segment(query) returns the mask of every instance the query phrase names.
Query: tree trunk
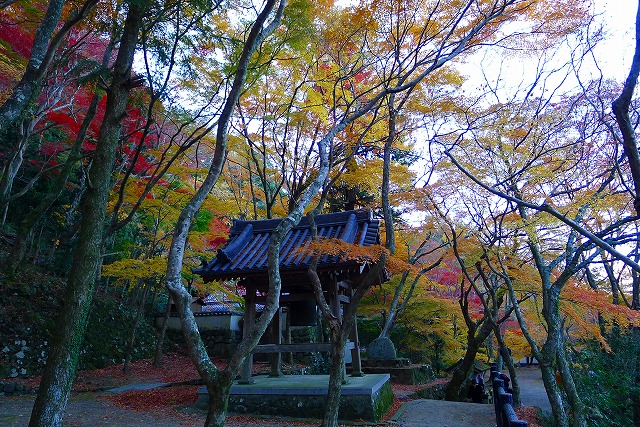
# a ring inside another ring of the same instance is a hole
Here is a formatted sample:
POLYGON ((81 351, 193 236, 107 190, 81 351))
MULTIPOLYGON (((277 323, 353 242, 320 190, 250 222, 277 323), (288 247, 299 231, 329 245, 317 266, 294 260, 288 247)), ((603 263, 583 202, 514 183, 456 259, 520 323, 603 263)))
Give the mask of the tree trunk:
MULTIPOLYGON (((520 390, 519 383, 513 360, 505 343, 499 325, 494 328, 495 335, 498 342, 500 355, 503 362, 506 365, 510 375, 512 392, 513 404, 514 407, 518 407, 521 405, 520 396, 520 390)), ((499 370, 503 369, 499 365, 499 370)))
POLYGON ((8 205, 7 200, 9 198, 13 185, 13 183, 23 162, 24 154, 28 144, 28 132, 21 130, 19 135, 15 135, 19 141, 15 150, 9 161, 5 166, 3 170, 2 178, 0 181, 0 206, 6 209, 8 205))
POLYGON ((640 3, 636 12, 635 31, 635 50, 630 70, 622 91, 618 98, 612 103, 612 109, 622 135, 622 144, 624 149, 624 153, 629 163, 629 169, 631 173, 634 187, 634 208, 637 214, 640 214, 640 155, 638 151, 636 136, 629 112, 631 102, 633 95, 640 73, 640 3))
POLYGON ((481 327, 476 333, 469 331, 468 336, 466 352, 459 366, 454 371, 451 379, 447 385, 445 391, 445 400, 454 401, 464 401, 467 397, 468 393, 468 389, 473 372, 473 368, 476 357, 481 345, 489 335, 491 331, 487 321, 481 327))
MULTIPOLYGON (((231 383, 246 356, 251 352, 266 329, 268 323, 278 307, 280 292, 279 259, 279 245, 278 238, 283 239, 282 229, 296 224, 295 217, 299 220, 306 205, 301 199, 301 210, 293 217, 284 219, 273 234, 268 256, 269 270, 269 292, 262 316, 240 343, 228 362, 226 370, 220 372, 211 361, 199 333, 190 305, 191 296, 182 283, 182 268, 188 233, 191 222, 215 184, 221 172, 226 156, 227 133, 233 111, 242 93, 251 57, 263 40, 280 25, 286 2, 281 0, 276 12, 272 15, 277 2, 273 0, 268 0, 252 26, 237 64, 236 74, 218 120, 214 153, 210 168, 198 191, 182 210, 179 217, 173 234, 167 262, 166 283, 171 297, 178 309, 184 337, 194 366, 205 383, 209 394, 209 409, 205 426, 223 426, 226 415, 229 390, 231 383), (269 16, 273 16, 272 22, 266 24, 269 16)), ((312 196, 310 193, 306 198, 307 206, 312 196)), ((320 185, 313 189, 315 195, 320 185)))
POLYGON ((380 333, 379 337, 390 337, 391 330, 396 321, 399 308, 400 301, 400 297, 405 286, 410 270, 406 270, 403 274, 398 284, 395 289, 393 298, 389 307, 388 315, 384 321, 384 324, 380 333))
POLYGON ((568 427, 568 419, 564 407, 561 394, 556 380, 553 362, 558 348, 560 319, 557 312, 559 305, 559 289, 552 286, 550 282, 550 271, 542 264, 536 244, 530 243, 530 247, 536 258, 537 268, 541 278, 543 291, 543 315, 547 324, 547 339, 541 349, 530 333, 525 321, 515 294, 514 286, 508 275, 504 275, 508 291, 510 304, 512 305, 522 332, 531 347, 532 355, 538 360, 542 375, 543 383, 552 408, 555 425, 559 427, 568 427))
POLYGON ((0 149, 5 152, 13 150, 10 143, 19 132, 20 123, 28 110, 31 104, 40 94, 42 81, 65 35, 79 22, 86 17, 97 4, 99 0, 86 0, 82 7, 63 24, 55 35, 53 34, 59 22, 65 2, 64 0, 50 0, 42 22, 35 35, 26 69, 20 81, 13 90, 11 94, 0 107, 0 149))
POLYGON ((9 144, 11 140, 10 130, 20 118, 32 100, 39 92, 39 83, 38 72, 45 58, 51 37, 60 19, 65 0, 50 0, 43 20, 36 33, 29 60, 24 74, 8 99, 0 107, 0 140, 5 152, 11 150, 9 144))
POLYGON ((393 215, 391 207, 390 198, 391 149, 396 137, 396 120, 397 112, 395 108, 395 94, 391 93, 388 98, 388 102, 389 114, 387 134, 383 152, 383 173, 381 189, 381 198, 383 210, 383 214, 385 225, 385 246, 389 251, 391 255, 394 255, 396 247, 394 227, 393 226, 393 215))
POLYGON ((98 137, 96 150, 89 174, 90 182, 82 203, 82 216, 78 240, 65 294, 64 304, 59 318, 41 383, 30 420, 29 427, 61 427, 85 330, 88 311, 93 293, 96 271, 100 261, 100 252, 110 181, 123 118, 129 95, 128 81, 144 13, 147 3, 142 1, 131 1, 110 86, 108 92, 105 116, 98 137))
POLYGON ((329 374, 329 379, 327 399, 325 406, 325 414, 322 421, 321 427, 338 427, 338 421, 341 392, 342 386, 344 382, 345 362, 344 350, 346 345, 346 337, 341 330, 340 325, 333 325, 330 327, 331 335, 331 364, 329 374))
POLYGON ((170 297, 168 297, 165 311, 160 330, 159 330, 157 339, 153 365, 155 367, 161 366, 163 353, 163 349, 166 332, 170 315, 171 307, 171 301, 170 297))
POLYGON ((542 376, 544 386, 551 405, 555 423, 559 427, 568 427, 568 419, 565 411, 561 393, 556 380, 555 371, 552 364, 539 359, 542 376))
POLYGON ((179 277, 172 283, 167 284, 170 293, 180 315, 183 334, 191 358, 200 376, 203 380, 207 388, 209 399, 209 405, 205 427, 223 427, 226 415, 228 392, 231 385, 231 376, 218 370, 209 358, 205 346, 200 337, 195 319, 191 310, 191 296, 183 286, 179 277))
MULTIPOLYGON (((332 363, 330 369, 330 374, 327 398, 325 405, 325 414, 323 418, 322 427, 337 427, 342 385, 344 381, 345 365, 345 358, 344 353, 347 340, 356 324, 356 311, 360 300, 377 278, 385 266, 388 258, 388 254, 383 254, 359 283, 355 292, 350 292, 350 302, 342 311, 340 305, 339 294, 339 284, 334 281, 333 295, 332 307, 327 301, 317 269, 319 258, 316 254, 312 259, 308 271, 308 275, 312 285, 316 302, 322 314, 322 318, 329 326, 331 338, 332 363)), ((319 203, 307 216, 311 227, 311 235, 313 240, 318 240, 318 234, 315 222, 315 215, 320 212, 324 204, 326 193, 323 194, 319 203)))
POLYGON ((479 345, 475 345, 475 339, 473 342, 468 344, 465 354, 460 364, 454 371, 451 379, 447 385, 445 391, 445 400, 452 401, 464 401, 467 397, 468 393, 468 389, 473 371, 473 366, 475 361, 475 357, 479 349, 479 345))
POLYGON ((138 305, 135 318, 131 327, 131 333, 127 344, 127 348, 124 361, 123 368, 123 373, 128 374, 129 370, 129 365, 131 360, 133 349, 135 343, 136 331, 137 327, 145 309, 145 306, 149 291, 152 285, 149 282, 144 288, 143 294, 138 305))
POLYGON ((210 427, 224 427, 225 425, 226 414, 228 409, 228 400, 232 383, 232 381, 220 381, 216 383, 207 383, 208 399, 208 405, 207 416, 205 422, 205 426, 210 427))
POLYGON ((551 405, 553 414, 556 424, 560 427, 568 427, 568 420, 561 394, 556 379, 554 366, 553 362, 556 358, 561 341, 559 306, 559 296, 560 290, 552 286, 548 285, 548 276, 545 274, 543 278, 543 306, 542 313, 547 325, 547 336, 546 341, 542 348, 540 363, 544 383, 551 405))
POLYGON ((560 345, 557 353, 557 362, 563 383, 565 392, 573 414, 573 427, 584 427, 587 425, 585 417, 586 408, 578 394, 571 370, 567 359, 565 350, 563 345, 560 345))

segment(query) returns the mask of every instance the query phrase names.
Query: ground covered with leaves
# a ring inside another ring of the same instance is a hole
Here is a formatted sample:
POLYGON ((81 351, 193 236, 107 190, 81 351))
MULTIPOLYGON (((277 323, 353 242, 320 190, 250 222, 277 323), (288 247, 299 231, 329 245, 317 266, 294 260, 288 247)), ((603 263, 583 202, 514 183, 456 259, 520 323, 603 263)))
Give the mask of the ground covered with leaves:
MULTIPOLYGON (((155 382, 154 381, 176 384, 197 380, 198 375, 189 358, 185 355, 174 353, 165 357, 161 367, 154 367, 151 360, 141 360, 133 364, 128 375, 123 374, 120 366, 80 372, 74 384, 75 391, 98 391, 133 383, 155 382)), ((148 390, 134 390, 102 397, 118 407, 138 411, 148 411, 164 413, 182 420, 188 424, 201 422, 204 418, 204 413, 190 408, 196 403, 198 384, 174 385, 148 390)), ((413 385, 393 384, 395 398, 392 406, 383 421, 387 421, 398 409, 404 401, 417 397, 416 392, 425 385, 413 385)), ((267 418, 242 415, 230 415, 227 421, 241 425, 266 425, 267 418)), ((278 425, 315 425, 318 421, 311 421, 288 419, 277 420, 278 425)), ((256 363, 254 367, 254 373, 268 373, 269 365, 256 363)), ((224 368, 224 361, 213 360, 218 368, 224 368)), ((298 369, 300 367, 285 365, 283 371, 298 369)))
MULTIPOLYGON (((74 382, 74 396, 82 396, 95 401, 96 412, 111 408, 115 410, 136 411, 146 416, 161 417, 166 420, 171 419, 182 425, 203 425, 206 413, 195 408, 199 377, 188 356, 180 353, 172 353, 165 356, 160 367, 153 366, 151 359, 140 360, 131 364, 127 375, 122 370, 122 365, 116 365, 101 369, 79 371, 74 382), (114 394, 106 392, 106 390, 131 384, 152 382, 165 383, 169 385, 149 390, 134 390, 114 394)), ((283 417, 265 417, 241 415, 228 415, 227 424, 232 427, 247 426, 279 427, 317 425, 318 420, 306 420, 283 417)), ((381 423, 388 422, 404 402, 420 398, 421 390, 438 388, 448 381, 444 378, 439 378, 427 384, 420 385, 392 384, 395 397, 392 406, 381 423)), ((537 408, 524 407, 517 410, 519 418, 529 421, 530 427, 541 427, 543 424, 537 408)), ((269 365, 256 363, 254 373, 268 373, 269 365)), ((23 381, 33 388, 38 388, 39 377, 23 381)), ((224 368, 224 360, 214 360, 217 368, 224 368)), ((284 370, 297 370, 299 366, 285 365, 284 370)))
POLYGON ((524 406, 519 408, 515 408, 515 411, 519 419, 529 422, 529 427, 544 427, 544 422, 542 416, 541 418, 540 410, 536 407, 527 406, 527 407, 524 406))

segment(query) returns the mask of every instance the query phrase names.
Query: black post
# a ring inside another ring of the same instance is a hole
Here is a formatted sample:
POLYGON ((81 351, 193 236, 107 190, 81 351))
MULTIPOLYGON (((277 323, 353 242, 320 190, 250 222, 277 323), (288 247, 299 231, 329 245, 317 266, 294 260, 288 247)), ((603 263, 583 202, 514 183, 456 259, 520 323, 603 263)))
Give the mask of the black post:
POLYGON ((504 388, 504 381, 497 378, 493 378, 494 373, 493 370, 491 374, 493 379, 492 384, 494 400, 494 409, 496 416, 496 421, 497 427, 507 427, 504 426, 501 414, 502 410, 501 411, 502 406, 500 390, 504 388))
POLYGON ((506 405, 512 406, 512 394, 504 392, 500 393, 500 411, 499 415, 502 420, 502 426, 506 427, 510 427, 510 420, 505 409, 506 405))

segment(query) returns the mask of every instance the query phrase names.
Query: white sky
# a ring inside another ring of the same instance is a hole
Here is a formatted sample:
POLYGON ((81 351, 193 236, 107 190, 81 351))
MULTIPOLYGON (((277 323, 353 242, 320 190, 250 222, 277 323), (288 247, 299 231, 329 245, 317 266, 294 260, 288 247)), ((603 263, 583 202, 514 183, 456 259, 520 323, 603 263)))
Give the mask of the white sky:
POLYGON ((605 22, 606 39, 602 45, 596 51, 608 77, 610 77, 622 82, 628 74, 632 58, 635 39, 635 18, 638 5, 638 1, 634 0, 594 0, 596 13, 601 13, 605 22))
MULTIPOLYGON (((635 19, 638 6, 638 0, 593 0, 594 4, 593 13, 598 15, 597 22, 602 22, 604 29, 604 39, 594 50, 594 54, 605 79, 609 78, 622 83, 627 77, 634 52, 635 38, 635 19)), ((469 58, 458 66, 467 77, 466 90, 470 91, 483 84, 481 69, 485 70, 489 79, 500 78, 503 82, 505 88, 523 83, 528 80, 527 75, 536 71, 531 63, 517 59, 504 58, 503 68, 500 70, 500 61, 493 57, 484 58, 482 65, 483 52, 469 58)), ((414 166, 419 176, 426 167, 421 161, 414 166)), ((594 70, 591 64, 586 64, 581 70, 581 74, 594 70)), ((559 53, 558 59, 567 60, 566 53, 559 53)), ((411 222, 418 221, 417 217, 407 218, 411 222)), ((583 75, 584 81, 589 79, 583 75)), ((572 81, 569 85, 576 84, 572 81)), ((426 157, 426 152, 421 154, 426 157)))

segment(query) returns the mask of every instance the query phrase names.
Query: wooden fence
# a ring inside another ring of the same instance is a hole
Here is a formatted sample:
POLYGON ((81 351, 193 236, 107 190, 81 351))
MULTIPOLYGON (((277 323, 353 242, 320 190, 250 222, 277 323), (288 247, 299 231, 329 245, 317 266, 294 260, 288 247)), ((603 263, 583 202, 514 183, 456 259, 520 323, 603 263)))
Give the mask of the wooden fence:
POLYGON ((491 364, 491 381, 493 393, 493 399, 496 417, 497 427, 528 427, 528 422, 523 420, 519 420, 513 408, 513 399, 511 393, 506 392, 504 381, 498 378, 499 374, 496 364, 491 364))

